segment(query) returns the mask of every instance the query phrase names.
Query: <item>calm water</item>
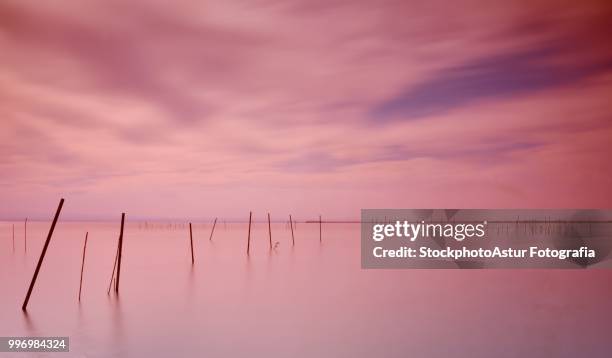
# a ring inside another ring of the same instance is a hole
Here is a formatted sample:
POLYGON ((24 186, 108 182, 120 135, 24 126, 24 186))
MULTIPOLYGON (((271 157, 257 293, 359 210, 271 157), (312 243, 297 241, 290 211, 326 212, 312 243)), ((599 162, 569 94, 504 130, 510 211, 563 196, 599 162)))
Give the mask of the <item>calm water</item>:
MULTIPOLYGON (((188 226, 145 228, 140 222, 126 224, 120 297, 106 295, 116 251, 119 223, 60 222, 57 227, 30 302, 27 317, 20 309, 50 224, 46 222, 28 223, 27 253, 24 252, 23 223, 16 223, 15 252, 12 246, 11 223, 0 224, 0 336, 71 336, 71 352, 51 355, 70 357, 183 357, 194 356, 217 357, 449 357, 609 357, 612 350, 612 270, 360 270, 359 225, 343 224, 324 225, 321 245, 317 224, 297 224, 295 248, 291 246, 291 233, 285 224, 272 224, 273 241, 278 243, 276 250, 269 251, 267 224, 256 224, 253 229, 250 258, 245 255, 247 224, 217 225, 212 243, 208 240, 211 224, 194 225, 195 267, 191 265, 188 226), (81 304, 77 301, 83 240, 87 230, 89 236, 81 304)), ((26 357, 27 353, 15 353, 15 357, 26 357)))

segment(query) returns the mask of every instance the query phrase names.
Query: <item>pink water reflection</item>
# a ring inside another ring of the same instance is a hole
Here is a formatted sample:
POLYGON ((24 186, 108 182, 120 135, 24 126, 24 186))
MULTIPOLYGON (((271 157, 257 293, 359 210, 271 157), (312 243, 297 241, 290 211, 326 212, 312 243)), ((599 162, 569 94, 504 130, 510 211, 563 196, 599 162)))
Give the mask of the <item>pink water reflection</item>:
POLYGON ((445 357, 451 355, 462 357, 572 357, 576 356, 607 357, 610 346, 608 333, 611 328, 612 272, 607 270, 520 271, 504 270, 360 270, 359 226, 339 224, 324 226, 323 244, 319 244, 318 225, 298 224, 296 231, 296 247, 291 247, 291 234, 285 224, 272 224, 273 240, 280 242, 277 250, 269 251, 267 224, 254 224, 250 257, 245 256, 247 224, 218 225, 212 242, 208 240, 211 224, 194 224, 195 266, 190 263, 188 227, 145 229, 133 221, 126 225, 120 296, 107 296, 106 292, 111 274, 119 227, 118 223, 59 222, 26 314, 21 313, 20 307, 49 226, 48 222, 31 222, 28 229, 28 253, 20 245, 12 252, 10 223, 0 223, 0 280, 3 284, 0 299, 0 336, 41 335, 71 336, 71 352, 62 356, 115 357, 140 356, 156 357, 183 356, 227 357, 232 356, 269 357, 401 357, 412 356, 445 357), (90 232, 81 304, 77 301, 82 247, 85 231, 90 232))

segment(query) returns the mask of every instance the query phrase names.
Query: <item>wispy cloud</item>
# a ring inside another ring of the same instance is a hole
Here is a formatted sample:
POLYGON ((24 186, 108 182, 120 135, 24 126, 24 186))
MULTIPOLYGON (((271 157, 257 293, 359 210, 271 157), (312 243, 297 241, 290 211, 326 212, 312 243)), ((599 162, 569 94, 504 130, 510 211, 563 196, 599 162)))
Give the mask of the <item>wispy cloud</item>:
POLYGON ((375 106, 371 112, 372 120, 383 122, 394 120, 410 120, 434 115, 466 105, 472 105, 481 101, 503 99, 510 96, 521 95, 556 87, 573 84, 581 80, 612 70, 612 56, 576 62, 573 57, 574 53, 563 47, 546 43, 534 45, 528 49, 506 54, 495 54, 482 58, 478 58, 465 63, 438 71, 425 81, 409 87, 398 95, 375 106))

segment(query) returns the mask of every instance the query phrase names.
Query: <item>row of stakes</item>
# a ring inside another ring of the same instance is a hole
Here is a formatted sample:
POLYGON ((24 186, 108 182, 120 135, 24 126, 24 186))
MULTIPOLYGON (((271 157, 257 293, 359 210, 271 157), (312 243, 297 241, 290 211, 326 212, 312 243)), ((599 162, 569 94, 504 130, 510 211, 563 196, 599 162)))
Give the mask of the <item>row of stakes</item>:
MULTIPOLYGON (((21 309, 25 312, 42 265, 52 236, 64 203, 63 197, 60 201, 53 220, 38 261, 24 301, 21 309)), ((119 239, 111 278, 107 292, 108 295, 114 288, 115 294, 119 294, 122 255, 123 237, 125 218, 125 213, 122 213, 119 239)), ((82 259, 78 298, 80 302, 81 297, 84 267, 88 236, 88 231, 84 240, 82 259)), ((251 231, 252 221, 252 212, 249 212, 249 219, 246 254, 250 254, 251 231)), ((190 248, 192 264, 195 264, 195 260, 193 246, 193 235, 192 224, 189 222, 190 248)), ((289 215, 289 226, 291 227, 292 245, 295 245, 294 226, 294 222, 291 215, 289 215)), ((272 239, 270 213, 267 214, 270 250, 272 248, 272 239)), ((24 248, 27 253, 27 217, 24 224, 24 248)), ((321 216, 319 216, 319 234, 320 242, 322 242, 322 223, 321 216)), ((215 217, 209 240, 212 240, 217 221, 215 217)), ((15 248, 15 230, 13 225, 13 252, 15 248)))

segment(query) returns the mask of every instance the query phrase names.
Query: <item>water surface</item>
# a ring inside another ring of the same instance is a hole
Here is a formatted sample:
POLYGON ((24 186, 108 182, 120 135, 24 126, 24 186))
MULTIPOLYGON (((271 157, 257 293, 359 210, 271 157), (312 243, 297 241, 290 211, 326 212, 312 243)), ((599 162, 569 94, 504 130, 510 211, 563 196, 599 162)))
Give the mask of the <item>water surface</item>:
MULTIPOLYGON (((12 246, 12 223, 0 222, 0 336, 70 336, 71 352, 51 355, 70 357, 198 357, 449 357, 609 357, 612 346, 609 333, 612 328, 612 270, 360 270, 359 224, 328 224, 323 227, 323 243, 319 241, 319 225, 299 223, 295 231, 296 244, 292 247, 290 230, 283 222, 271 225, 275 249, 270 251, 267 224, 255 223, 252 232, 251 254, 246 256, 247 224, 217 224, 212 242, 208 240, 212 224, 194 224, 195 265, 191 265, 188 225, 126 223, 119 295, 107 295, 117 244, 120 223, 59 222, 52 240, 26 314, 20 309, 50 224, 46 222, 28 222, 27 253, 24 249, 23 222, 16 223, 15 251, 12 246), (89 234, 81 303, 77 302, 82 248, 86 230, 89 234)), ((27 353, 15 353, 15 357, 26 357, 27 353)))

